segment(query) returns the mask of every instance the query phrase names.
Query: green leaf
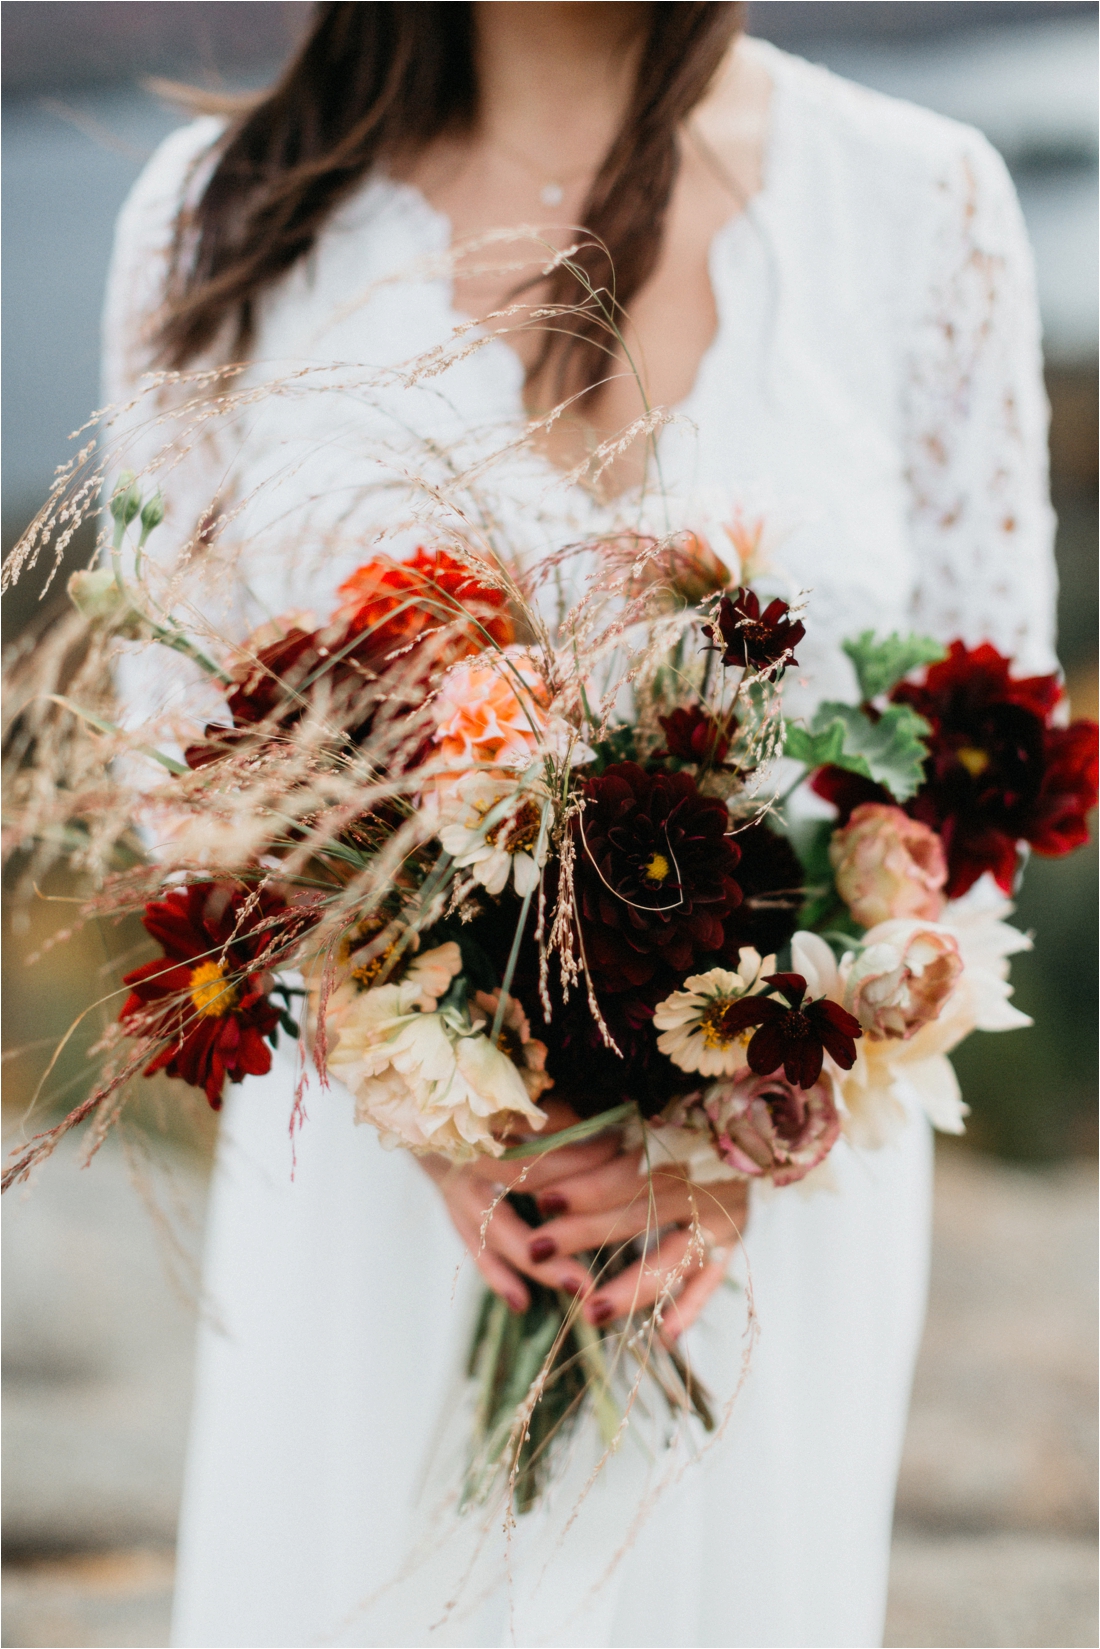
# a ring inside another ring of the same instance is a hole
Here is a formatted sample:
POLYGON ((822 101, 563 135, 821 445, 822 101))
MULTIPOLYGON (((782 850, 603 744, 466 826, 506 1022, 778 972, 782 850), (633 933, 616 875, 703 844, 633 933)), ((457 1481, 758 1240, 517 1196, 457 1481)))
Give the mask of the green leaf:
POLYGON ((946 656, 945 648, 931 638, 915 634, 900 635, 895 632, 881 640, 876 640, 874 630, 867 630, 854 640, 845 641, 841 646, 855 667, 862 700, 868 701, 885 694, 899 681, 918 666, 938 662, 946 656))
POLYGON ((512 1160, 542 1154, 568 1145, 582 1142, 625 1120, 636 1113, 636 1106, 631 1102, 626 1102, 608 1111, 582 1121, 556 1133, 527 1141, 502 1152, 499 1160, 512 1160))
POLYGON ((788 723, 785 728, 784 754, 812 769, 827 765, 849 765, 844 761, 845 725, 839 720, 832 721, 819 730, 815 725, 820 719, 820 712, 815 719, 814 730, 808 730, 796 724, 788 723))
POLYGON ((908 800, 920 786, 928 747, 922 741, 931 731, 928 723, 907 705, 889 706, 876 721, 856 706, 829 701, 820 705, 808 730, 791 724, 785 730, 784 753, 812 767, 830 764, 857 773, 885 787, 898 803, 908 800))

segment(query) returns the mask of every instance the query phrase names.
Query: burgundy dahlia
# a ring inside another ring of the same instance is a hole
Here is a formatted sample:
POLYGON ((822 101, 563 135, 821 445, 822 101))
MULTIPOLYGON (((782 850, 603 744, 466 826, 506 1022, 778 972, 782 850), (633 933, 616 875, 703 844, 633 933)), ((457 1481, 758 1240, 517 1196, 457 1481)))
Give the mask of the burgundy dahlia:
POLYGON ((658 718, 666 739, 666 747, 654 753, 656 760, 672 757, 687 763, 701 764, 719 768, 725 767, 731 734, 738 724, 732 716, 723 720, 713 717, 697 705, 675 709, 669 715, 658 718))
POLYGON ((806 635, 802 621, 789 619, 789 604, 776 598, 761 612, 759 599, 751 589, 742 587, 721 599, 714 627, 708 627, 712 648, 720 652, 723 665, 740 667, 763 674, 774 681, 788 665, 798 664, 793 650, 806 635))
MULTIPOLYGON (((1055 675, 1015 679, 1010 676, 1011 661, 986 643, 969 651, 961 641, 954 641, 945 660, 929 668, 922 683, 900 683, 890 695, 894 701, 910 704, 932 727, 922 786, 905 810, 941 835, 948 864, 947 897, 958 898, 987 870, 1007 893, 1013 887, 1020 843, 1027 843, 1041 856, 1060 856, 1087 841, 1087 813, 1095 805, 1097 792, 1097 727, 1084 718, 1063 729, 1049 725, 1064 692, 1055 675)), ((862 802, 891 800, 884 790, 855 775, 826 768, 814 778, 814 789, 838 806, 843 823, 862 802)))
POLYGON ((132 989, 119 1017, 134 1035, 153 1036, 164 1043, 144 1071, 147 1076, 161 1069, 204 1091, 212 1108, 219 1109, 226 1080, 238 1082, 247 1074, 266 1074, 272 1063, 267 1041, 282 1017, 267 995, 272 983, 267 968, 310 923, 309 912, 292 910, 279 895, 262 890, 257 906, 241 921, 242 906, 253 897, 249 889, 212 882, 170 890, 163 899, 147 903, 143 924, 162 947, 165 955, 128 973, 122 981, 132 989))
POLYGON ((703 954, 720 951, 724 941, 723 921, 741 902, 741 890, 734 876, 740 852, 729 835, 729 817, 723 801, 702 794, 688 774, 648 773, 635 763, 614 764, 585 783, 585 809, 572 823, 576 844, 575 880, 586 959, 600 989, 618 991, 646 984, 663 965, 683 976, 703 954))
POLYGON ((805 1003, 806 978, 793 972, 767 976, 765 982, 783 997, 783 1003, 770 996, 746 997, 733 1004, 726 1014, 724 1028, 730 1033, 759 1026, 746 1049, 748 1065, 759 1076, 769 1076, 782 1066, 788 1082, 804 1089, 812 1088, 820 1076, 826 1051, 843 1070, 851 1069, 856 1060, 855 1041, 863 1035, 858 1020, 835 1003, 824 997, 805 1003))
POLYGON ((799 859, 787 838, 773 831, 761 820, 738 830, 734 838, 741 855, 737 870, 737 879, 743 894, 742 902, 725 922, 726 943, 723 956, 734 967, 741 946, 753 946, 762 956, 777 952, 794 933, 804 897, 804 871, 799 859))

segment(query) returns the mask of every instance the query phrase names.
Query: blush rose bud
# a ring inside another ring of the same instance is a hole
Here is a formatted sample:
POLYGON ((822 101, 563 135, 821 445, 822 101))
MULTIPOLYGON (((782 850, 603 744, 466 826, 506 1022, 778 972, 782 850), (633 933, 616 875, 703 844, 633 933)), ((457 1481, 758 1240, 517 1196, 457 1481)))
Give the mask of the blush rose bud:
POLYGON ((936 922, 943 909, 947 867, 941 839, 927 826, 908 817, 899 807, 870 802, 855 808, 847 825, 834 833, 828 851, 838 891, 856 922, 867 929, 890 919, 911 918, 936 922))
POLYGON ((889 922, 869 932, 868 942, 849 969, 845 983, 845 1005, 871 1039, 907 1040, 938 1017, 964 969, 956 938, 942 929, 926 928, 910 922, 889 922))

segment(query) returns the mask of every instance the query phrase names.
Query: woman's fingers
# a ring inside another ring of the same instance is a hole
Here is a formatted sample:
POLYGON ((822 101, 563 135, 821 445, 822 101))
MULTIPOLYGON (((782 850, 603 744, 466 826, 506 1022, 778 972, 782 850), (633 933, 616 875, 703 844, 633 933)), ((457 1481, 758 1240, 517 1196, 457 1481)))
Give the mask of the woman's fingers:
POLYGON ((630 1203, 636 1196, 648 1194, 648 1180, 644 1171, 640 1171, 641 1150, 633 1150, 579 1170, 562 1173, 538 1193, 537 1200, 541 1212, 548 1217, 569 1213, 589 1213, 630 1203))
POLYGON ((503 1159, 486 1156, 478 1157, 465 1166, 465 1172, 484 1183, 504 1185, 534 1195, 543 1187, 559 1179, 584 1174, 616 1159, 621 1144, 617 1135, 610 1132, 593 1140, 576 1145, 560 1147, 534 1156, 512 1159, 503 1159))
POLYGON ((698 1223, 707 1229, 715 1241, 727 1246, 737 1242, 746 1220, 747 1192, 742 1182, 727 1182, 714 1186, 696 1186, 680 1176, 656 1174, 651 1182, 642 1177, 636 1186, 630 1183, 631 1200, 618 1207, 605 1207, 593 1213, 564 1214, 546 1221, 532 1236, 530 1246, 531 1259, 546 1260, 554 1253, 567 1254, 618 1245, 634 1237, 670 1224, 698 1223))
POLYGON ((729 1251, 705 1263, 701 1269, 689 1273, 681 1292, 666 1305, 662 1312, 661 1332, 666 1342, 674 1342, 697 1318, 712 1295, 722 1284, 726 1276, 729 1251))
POLYGON ((564 1290, 575 1295, 587 1293, 592 1285, 586 1267, 569 1256, 556 1256, 541 1263, 533 1259, 529 1250, 532 1229, 501 1196, 497 1202, 485 1201, 483 1188, 474 1181, 461 1181, 449 1199, 453 1216, 467 1247, 489 1280, 481 1259, 486 1253, 495 1256, 498 1262, 505 1262, 510 1281, 508 1290, 499 1271, 493 1267, 497 1281, 490 1285, 511 1303, 522 1295, 523 1303, 518 1309, 525 1309, 528 1291, 514 1274, 521 1271, 549 1288, 564 1290))
POLYGON ((648 1254, 608 1282, 600 1284, 584 1305, 584 1316, 592 1324, 600 1326, 647 1308, 671 1288, 676 1288, 692 1267, 698 1264, 700 1255, 700 1238, 689 1230, 678 1228, 656 1239, 648 1254))

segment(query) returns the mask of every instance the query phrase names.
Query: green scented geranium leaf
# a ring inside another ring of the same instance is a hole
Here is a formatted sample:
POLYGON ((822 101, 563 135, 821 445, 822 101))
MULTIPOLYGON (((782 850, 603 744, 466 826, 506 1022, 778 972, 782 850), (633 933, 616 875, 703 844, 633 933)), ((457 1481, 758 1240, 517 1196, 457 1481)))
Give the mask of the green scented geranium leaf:
POLYGON ((895 632, 878 641, 873 630, 867 630, 854 640, 845 641, 841 646, 855 667, 862 700, 868 701, 885 694, 911 671, 921 665, 938 662, 946 656, 946 651, 939 643, 928 637, 915 634, 900 635, 895 632))
POLYGON ((830 764, 857 773, 885 787, 898 802, 907 801, 920 786, 928 750, 923 740, 931 731, 928 723, 907 705, 891 706, 874 720, 858 707, 830 701, 820 705, 808 730, 791 724, 786 727, 784 753, 813 768, 830 764))

